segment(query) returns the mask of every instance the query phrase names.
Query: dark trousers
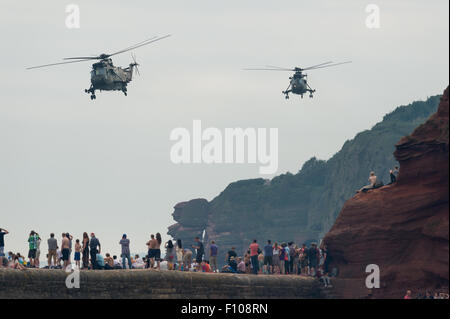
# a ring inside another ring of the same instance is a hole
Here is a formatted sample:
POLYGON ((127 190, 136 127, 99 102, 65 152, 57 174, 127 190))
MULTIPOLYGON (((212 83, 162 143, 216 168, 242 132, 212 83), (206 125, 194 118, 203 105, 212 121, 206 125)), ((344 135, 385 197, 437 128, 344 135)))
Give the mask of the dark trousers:
POLYGON ((89 250, 87 247, 83 252, 82 260, 83 262, 83 268, 87 269, 89 266, 89 250))
POLYGON ((290 272, 290 261, 285 261, 285 274, 289 274, 290 272))
POLYGON ((91 249, 90 252, 92 268, 94 269, 98 269, 98 267, 96 259, 97 250, 95 249, 91 249))
POLYGON ((256 256, 251 256, 251 265, 252 263, 253 273, 256 274, 257 274, 259 270, 259 266, 258 255, 254 255, 256 256))

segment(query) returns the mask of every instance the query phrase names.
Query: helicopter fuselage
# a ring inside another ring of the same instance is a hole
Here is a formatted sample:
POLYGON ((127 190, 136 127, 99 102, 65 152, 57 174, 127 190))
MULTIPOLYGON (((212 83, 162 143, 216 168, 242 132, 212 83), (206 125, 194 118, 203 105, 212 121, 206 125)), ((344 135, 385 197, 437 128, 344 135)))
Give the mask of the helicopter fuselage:
POLYGON ((111 59, 105 59, 93 64, 91 72, 91 87, 84 92, 91 93, 91 99, 95 99, 95 90, 106 91, 112 91, 116 90, 121 91, 127 96, 127 85, 132 79, 133 75, 133 71, 135 64, 131 63, 128 68, 116 67, 114 66, 111 59))
POLYGON ((307 75, 300 72, 296 72, 293 76, 288 79, 290 79, 290 83, 288 89, 282 93, 285 94, 287 100, 289 97, 289 93, 300 95, 303 98, 303 94, 310 93, 310 98, 315 91, 315 90, 311 89, 308 84, 306 79, 307 75))

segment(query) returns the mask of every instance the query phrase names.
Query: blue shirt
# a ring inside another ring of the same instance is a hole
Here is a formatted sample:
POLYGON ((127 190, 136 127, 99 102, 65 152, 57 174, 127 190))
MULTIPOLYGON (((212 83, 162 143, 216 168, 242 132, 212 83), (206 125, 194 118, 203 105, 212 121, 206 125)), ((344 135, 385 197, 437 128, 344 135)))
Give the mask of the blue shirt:
POLYGON ((217 256, 218 250, 218 246, 215 244, 211 244, 210 249, 210 256, 214 257, 217 256))
POLYGON ((264 246, 264 256, 268 257, 273 256, 273 248, 270 244, 266 244, 268 245, 264 246))

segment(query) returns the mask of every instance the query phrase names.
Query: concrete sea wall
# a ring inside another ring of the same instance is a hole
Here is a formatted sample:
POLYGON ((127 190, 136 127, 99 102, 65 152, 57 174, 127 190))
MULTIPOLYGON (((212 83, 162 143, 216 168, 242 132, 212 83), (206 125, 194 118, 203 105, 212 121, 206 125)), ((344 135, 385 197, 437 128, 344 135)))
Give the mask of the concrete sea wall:
POLYGON ((300 299, 323 298, 322 291, 317 280, 295 276, 283 276, 220 274, 212 274, 172 271, 157 271, 141 270, 123 271, 119 270, 103 271, 81 271, 79 275, 80 288, 66 288, 66 279, 68 274, 60 270, 40 270, 28 269, 23 271, 6 269, 0 269, 0 298, 55 298, 59 299, 74 298, 99 298, 103 299, 116 298, 125 299, 130 298, 205 299, 203 298, 229 299, 240 298, 244 299, 257 298, 295 298, 300 299))

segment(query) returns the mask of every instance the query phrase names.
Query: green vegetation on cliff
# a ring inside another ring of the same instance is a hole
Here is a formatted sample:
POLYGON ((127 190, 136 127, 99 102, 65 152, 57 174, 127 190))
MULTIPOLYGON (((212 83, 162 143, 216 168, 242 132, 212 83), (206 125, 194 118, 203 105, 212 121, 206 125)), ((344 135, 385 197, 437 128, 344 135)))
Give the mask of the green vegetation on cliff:
POLYGON ((205 220, 196 227, 190 223, 184 226, 181 218, 183 211, 188 209, 190 202, 183 203, 183 208, 178 210, 173 218, 179 222, 169 229, 169 234, 176 238, 191 240, 184 230, 182 235, 177 230, 181 229, 186 230, 186 226, 197 234, 206 228, 207 240, 214 240, 225 249, 232 245, 236 246, 241 252, 254 237, 262 242, 268 239, 280 241, 294 241, 298 243, 319 239, 327 232, 334 222, 344 202, 354 194, 355 190, 367 183, 368 173, 373 170, 386 184, 389 180, 389 169, 397 164, 393 155, 394 145, 404 136, 409 134, 419 125, 425 122, 428 117, 436 111, 441 96, 434 96, 424 101, 415 102, 409 105, 400 107, 383 117, 383 121, 377 124, 371 129, 357 134, 354 139, 345 142, 341 150, 327 161, 312 158, 306 162, 297 174, 288 173, 275 177, 270 181, 262 179, 243 180, 232 183, 219 195, 210 202, 208 207, 199 211, 203 218, 208 215, 205 228, 205 220))

